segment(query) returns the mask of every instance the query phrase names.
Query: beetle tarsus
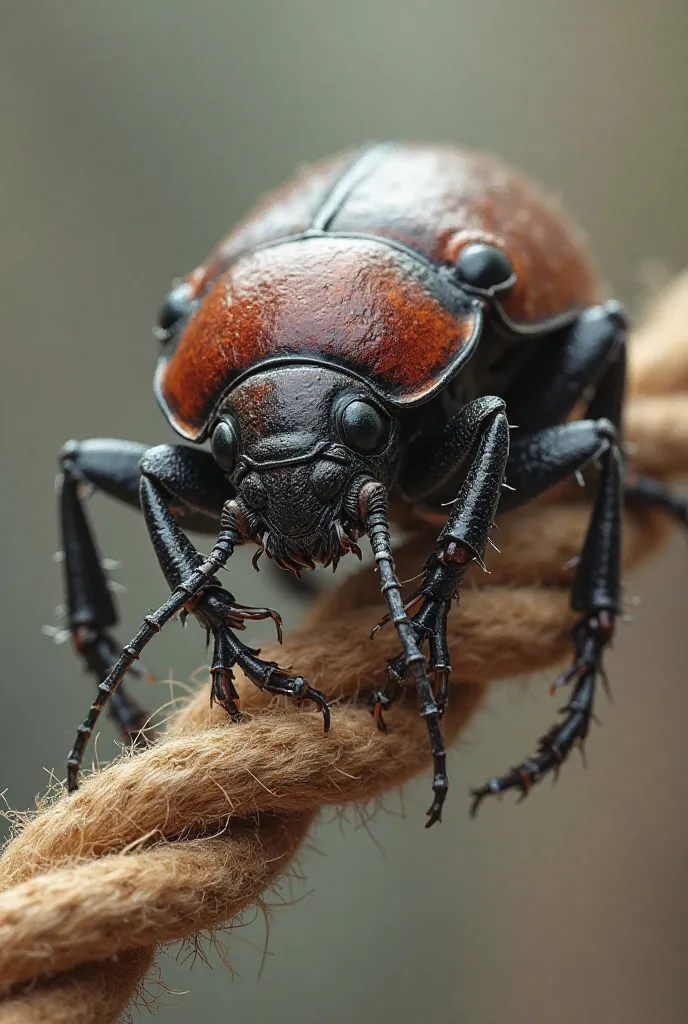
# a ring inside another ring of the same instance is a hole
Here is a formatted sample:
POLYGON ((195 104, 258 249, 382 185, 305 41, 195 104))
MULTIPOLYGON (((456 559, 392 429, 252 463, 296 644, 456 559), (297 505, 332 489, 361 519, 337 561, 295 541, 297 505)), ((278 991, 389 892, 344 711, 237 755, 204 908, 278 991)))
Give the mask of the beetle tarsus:
MULTIPOLYGON (((246 621, 259 621, 271 619, 275 627, 278 642, 282 644, 282 619, 278 612, 271 608, 249 606, 237 603, 229 592, 220 588, 212 590, 213 598, 213 612, 215 617, 222 616, 231 629, 238 630, 244 630, 246 621)), ((204 604, 205 595, 201 595, 195 602, 193 611, 204 604)))
MULTIPOLYGON (((246 646, 233 634, 237 621, 244 618, 251 619, 279 618, 274 610, 263 608, 252 608, 236 604, 230 593, 221 589, 213 588, 202 594, 194 608, 194 613, 202 624, 208 624, 215 637, 215 655, 219 649, 218 667, 224 670, 238 666, 251 682, 260 689, 279 695, 291 697, 299 702, 308 701, 314 703, 323 714, 324 731, 328 733, 330 726, 330 710, 325 696, 318 690, 310 686, 304 678, 273 662, 267 662, 259 657, 259 651, 246 646)), ((226 709, 234 718, 231 703, 226 709)), ((236 697, 232 697, 230 691, 230 696, 236 706, 236 697)))
MULTIPOLYGON (((262 672, 250 677, 261 689, 274 694, 290 697, 299 703, 306 701, 314 703, 323 716, 323 730, 326 735, 329 731, 331 724, 331 715, 328 701, 322 692, 310 686, 304 677, 289 672, 273 662, 268 663, 257 660, 260 664, 262 669, 268 668, 267 677, 263 682, 262 672)), ((248 673, 247 669, 242 665, 243 670, 248 673)))
POLYGON ((234 676, 233 667, 237 662, 229 640, 228 629, 217 627, 215 631, 213 658, 211 669, 211 680, 210 705, 217 703, 222 707, 233 721, 239 721, 243 718, 240 709, 240 700, 234 684, 234 676))
POLYGON ((425 827, 429 828, 442 820, 442 811, 446 798, 449 784, 446 769, 446 754, 440 724, 440 714, 435 711, 425 715, 432 750, 434 771, 433 788, 434 798, 431 806, 427 812, 428 820, 425 827))
POLYGON ((433 785, 435 796, 431 806, 426 813, 428 820, 425 825, 427 829, 437 823, 441 823, 442 819, 442 812, 448 788, 448 780, 445 774, 440 776, 436 776, 433 785))
POLYGON ((562 674, 550 690, 554 692, 561 686, 576 681, 570 701, 561 710, 565 717, 540 738, 536 754, 500 777, 496 777, 472 792, 471 817, 475 816, 485 797, 500 794, 509 790, 519 790, 521 801, 528 795, 532 787, 552 772, 556 774, 575 746, 582 748, 594 717, 594 703, 597 680, 606 678, 602 664, 603 653, 613 636, 614 614, 603 610, 585 617, 575 629, 576 655, 571 668, 562 674))

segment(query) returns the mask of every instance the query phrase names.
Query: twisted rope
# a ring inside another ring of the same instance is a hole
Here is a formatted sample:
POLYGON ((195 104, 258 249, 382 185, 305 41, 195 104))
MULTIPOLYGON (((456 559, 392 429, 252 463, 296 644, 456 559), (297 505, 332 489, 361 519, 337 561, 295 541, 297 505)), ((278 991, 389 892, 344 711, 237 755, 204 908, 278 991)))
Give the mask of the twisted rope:
MULTIPOLYGON (((0 862, 0 1024, 49 1021, 76 1024, 115 1021, 152 965, 157 945, 224 925, 253 903, 287 870, 320 807, 373 800, 429 766, 426 731, 410 695, 390 716, 390 732, 379 734, 358 698, 383 681, 385 659, 398 651, 394 631, 381 631, 371 648, 367 637, 381 606, 376 576, 369 570, 353 576, 319 602, 305 627, 265 655, 293 664, 335 701, 331 733, 324 737, 319 715, 267 697, 242 679, 238 682, 248 721, 233 725, 219 708, 209 709, 205 687, 176 718, 167 735, 150 750, 122 758, 86 779, 76 796, 46 805, 8 845, 0 862)), ((590 513, 577 494, 563 487, 554 500, 514 512, 499 520, 501 555, 490 553, 488 575, 470 573, 459 613, 451 615, 449 638, 455 683, 444 727, 447 743, 456 739, 481 703, 488 683, 547 668, 568 655, 573 617, 567 601, 573 570, 567 563, 578 553, 590 513)), ((682 278, 660 302, 636 342, 626 432, 636 467, 663 478, 688 473, 688 277, 682 278)), ((632 508, 626 515, 624 566, 628 571, 655 551, 669 535, 671 526, 659 513, 632 508)), ((415 575, 432 543, 437 529, 399 512, 413 535, 395 556, 401 578, 415 575)))

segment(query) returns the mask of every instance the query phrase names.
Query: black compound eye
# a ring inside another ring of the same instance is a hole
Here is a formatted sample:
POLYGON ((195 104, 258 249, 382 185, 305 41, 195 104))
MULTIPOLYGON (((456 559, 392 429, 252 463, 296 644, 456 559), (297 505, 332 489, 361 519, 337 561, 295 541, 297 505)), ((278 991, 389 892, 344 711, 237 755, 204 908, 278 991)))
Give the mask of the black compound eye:
POLYGON ((515 282, 515 271, 509 258, 500 248, 484 243, 474 243, 464 247, 458 255, 455 266, 455 273, 461 283, 480 291, 491 292, 499 292, 509 289, 515 282))
POLYGON ((155 335, 162 341, 167 341, 172 337, 178 324, 188 317, 191 311, 191 286, 185 282, 172 289, 167 296, 159 313, 157 324, 154 330, 155 335))
POLYGON ((386 445, 390 431, 390 422, 376 407, 365 401, 359 400, 353 400, 343 410, 341 416, 341 428, 346 443, 353 449, 361 452, 372 453, 381 451, 386 445))
POLYGON ((216 462, 225 473, 232 474, 236 465, 238 450, 238 433, 235 425, 230 419, 223 419, 217 425, 212 435, 211 442, 211 452, 216 462))

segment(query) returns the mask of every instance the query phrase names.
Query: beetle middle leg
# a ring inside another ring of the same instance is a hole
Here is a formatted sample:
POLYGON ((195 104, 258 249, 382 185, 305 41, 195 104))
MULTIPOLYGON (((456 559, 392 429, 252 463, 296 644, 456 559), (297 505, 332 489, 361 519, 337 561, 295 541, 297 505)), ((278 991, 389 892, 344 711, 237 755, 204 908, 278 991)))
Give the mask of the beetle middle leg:
POLYGON ((537 752, 504 775, 491 780, 473 792, 472 814, 486 796, 516 788, 524 797, 533 785, 558 768, 576 745, 583 745, 592 719, 597 680, 604 677, 602 657, 613 636, 616 617, 621 608, 621 539, 624 490, 624 461, 619 440, 626 360, 623 318, 615 304, 588 310, 563 338, 561 346, 549 358, 548 375, 552 383, 539 415, 535 396, 526 389, 520 393, 521 412, 528 432, 513 445, 507 469, 507 480, 513 489, 502 499, 502 508, 523 504, 572 473, 582 471, 593 461, 598 467, 595 502, 572 589, 571 607, 582 616, 573 633, 574 657, 571 665, 554 684, 553 691, 563 684, 573 684, 573 693, 563 711, 564 717, 540 739, 537 752), (586 418, 548 427, 537 420, 566 415, 572 408, 581 389, 590 395, 586 418))
MULTIPOLYGON (((138 505, 139 462, 146 449, 144 445, 126 441, 99 439, 83 442, 69 441, 60 452, 61 475, 58 483, 61 536, 65 582, 67 623, 77 650, 89 671, 99 684, 106 678, 119 653, 119 647, 109 631, 118 621, 117 611, 87 514, 83 494, 84 489, 96 487, 131 504, 138 505)), ((124 739, 137 739, 149 716, 122 686, 110 705, 110 714, 124 739)))
POLYGON ((507 468, 507 478, 516 490, 505 496, 505 503, 515 506, 525 494, 533 496, 594 462, 598 464, 597 492, 571 595, 571 607, 582 615, 573 632, 574 657, 570 666, 551 687, 553 693, 563 684, 574 683, 571 698, 562 710, 564 717, 540 739, 536 753, 502 776, 494 778, 473 792, 472 814, 486 796, 516 788, 524 797, 533 785, 558 768, 574 747, 582 745, 588 733, 593 713, 598 678, 605 680, 602 657, 613 636, 616 617, 621 608, 620 582, 623 462, 616 429, 608 419, 575 421, 550 428, 515 443, 507 468))

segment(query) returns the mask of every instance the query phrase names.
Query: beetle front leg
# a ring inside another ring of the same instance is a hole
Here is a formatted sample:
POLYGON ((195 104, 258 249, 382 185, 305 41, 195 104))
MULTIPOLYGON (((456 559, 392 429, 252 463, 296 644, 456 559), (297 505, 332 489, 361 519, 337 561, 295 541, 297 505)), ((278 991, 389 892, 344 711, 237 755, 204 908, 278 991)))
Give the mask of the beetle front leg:
POLYGON ((300 700, 311 699, 323 710, 326 729, 329 724, 329 712, 323 695, 309 687, 305 680, 256 657, 256 653, 239 642, 233 631, 243 629, 246 620, 272 618, 280 637, 281 619, 272 609, 250 608, 240 604, 217 582, 216 574, 231 555, 235 546, 245 540, 232 515, 232 501, 227 499, 228 483, 208 453, 180 446, 161 446, 146 451, 140 462, 140 484, 139 499, 158 560, 172 592, 167 601, 145 619, 135 637, 126 645, 107 676, 99 685, 97 696, 79 730, 68 760, 68 789, 73 792, 78 786, 78 775, 88 741, 102 712, 145 647, 173 616, 182 611, 193 614, 215 637, 212 695, 233 715, 237 709, 232 680, 232 667, 238 664, 255 684, 271 692, 291 694, 300 700), (220 532, 210 554, 205 558, 198 553, 175 519, 180 507, 189 509, 189 517, 194 523, 199 515, 217 517, 220 521, 220 532))
MULTIPOLYGON (((419 648, 427 640, 429 649, 428 667, 433 681, 433 691, 440 720, 446 710, 451 674, 451 666, 447 635, 447 620, 452 601, 457 599, 463 572, 451 566, 436 564, 434 570, 428 575, 430 560, 426 564, 426 576, 423 585, 404 605, 407 614, 420 605, 419 609, 409 620, 419 648)), ((387 661, 388 679, 386 686, 373 692, 371 700, 373 714, 380 729, 386 730, 384 713, 403 693, 402 681, 406 673, 405 658, 403 653, 387 661)), ((376 628, 374 632, 387 620, 387 616, 376 628)))
MULTIPOLYGON (((418 645, 429 642, 429 667, 434 677, 434 691, 440 716, 444 713, 448 695, 451 669, 447 639, 447 618, 453 600, 457 600, 463 576, 472 561, 482 564, 500 495, 509 448, 509 430, 503 399, 487 396, 470 403, 451 420, 440 438, 433 441, 431 450, 412 453, 412 464, 401 483, 406 493, 419 494, 429 479, 442 485, 468 461, 469 465, 447 521, 439 536, 436 549, 425 562, 423 584, 405 604, 406 611, 418 609, 409 621, 418 645)), ((388 662, 388 685, 373 696, 375 714, 379 725, 384 728, 382 709, 388 707, 399 694, 405 670, 403 654, 388 662)))
POLYGON ((203 627, 213 634, 215 642, 211 674, 211 703, 218 702, 234 720, 240 718, 240 702, 234 684, 234 666, 239 667, 249 680, 260 689, 273 694, 291 697, 299 702, 310 701, 323 713, 323 730, 328 733, 330 726, 330 709, 324 694, 309 685, 304 677, 280 666, 275 662, 268 662, 258 657, 260 652, 242 643, 235 634, 236 630, 244 630, 244 621, 272 618, 281 637, 281 620, 274 610, 266 608, 253 608, 237 604, 229 592, 213 585, 203 592, 193 604, 193 613, 203 627))
POLYGON ((448 519, 438 538, 436 549, 425 564, 423 583, 417 596, 422 603, 411 620, 419 639, 428 641, 430 652, 430 667, 434 674, 440 714, 444 713, 448 696, 451 670, 447 638, 447 618, 453 600, 459 601, 460 586, 466 571, 474 561, 483 566, 485 553, 501 493, 509 450, 509 427, 503 404, 500 400, 482 399, 457 415, 453 430, 461 429, 461 420, 466 430, 478 438, 472 447, 472 461, 448 519))
MULTIPOLYGON (((380 573, 389 611, 387 619, 395 625, 403 646, 403 652, 388 663, 388 685, 372 694, 373 712, 380 728, 386 728, 382 712, 398 696, 403 678, 411 672, 421 701, 421 714, 426 718, 435 762, 435 800, 429 812, 429 825, 440 819, 447 788, 444 747, 439 724, 447 699, 450 671, 446 626, 449 609, 458 594, 463 575, 473 560, 482 563, 500 494, 509 447, 509 430, 502 399, 490 397, 476 400, 459 413, 449 424, 441 443, 434 447, 435 476, 452 472, 469 457, 471 461, 449 518, 438 539, 437 548, 426 562, 423 582, 418 592, 404 604, 393 568, 385 509, 372 516, 372 502, 363 488, 364 516, 380 573), (434 677, 434 689, 429 681, 421 648, 427 639, 430 650, 429 668, 434 677), (418 604, 418 609, 410 619, 408 614, 418 604)), ((368 488, 381 487, 371 483, 368 488)))
MULTIPOLYGON (((276 662, 267 662, 257 657, 257 652, 241 643, 235 635, 235 631, 244 629, 246 620, 272 619, 281 642, 281 618, 273 609, 248 607, 237 602, 232 595, 214 579, 185 607, 215 639, 213 666, 213 695, 233 717, 236 706, 232 669, 236 664, 256 686, 271 693, 289 695, 300 701, 311 700, 323 713, 325 732, 329 729, 330 716, 326 699, 321 692, 309 686, 304 678, 281 667, 276 662)), ((142 464, 141 504, 157 557, 170 588, 174 590, 181 582, 198 568, 202 558, 178 525, 169 507, 170 502, 165 490, 160 466, 153 468, 145 458, 142 464)), ((224 519, 233 523, 242 518, 235 503, 231 501, 225 506, 224 519)), ((237 538, 242 533, 237 526, 237 538)))

